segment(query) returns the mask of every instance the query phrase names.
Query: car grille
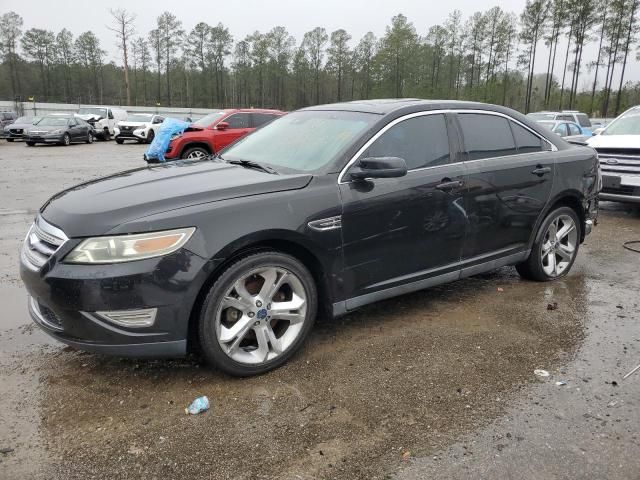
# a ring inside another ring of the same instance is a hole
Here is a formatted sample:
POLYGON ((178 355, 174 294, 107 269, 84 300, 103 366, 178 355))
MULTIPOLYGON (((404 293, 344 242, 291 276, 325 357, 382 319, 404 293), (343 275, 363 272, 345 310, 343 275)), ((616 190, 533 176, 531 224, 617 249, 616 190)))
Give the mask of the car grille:
POLYGON ((32 297, 29 297, 29 308, 33 317, 37 318, 37 321, 54 330, 64 330, 64 325, 60 318, 50 309, 32 297))
POLYGON ((23 132, 23 129, 11 129, 9 130, 11 134, 15 134, 15 135, 24 133, 23 132))
POLYGON ((615 194, 620 195, 627 195, 634 196, 636 193, 636 188, 632 186, 625 185, 621 185, 617 187, 605 187, 600 191, 603 193, 615 194))
POLYGON ((38 216, 28 233, 23 245, 22 256, 24 263, 33 270, 39 270, 49 259, 64 243, 67 239, 66 235, 62 231, 46 222, 42 217, 38 216))
POLYGON ((615 174, 640 174, 640 149, 625 149, 603 148, 597 148, 600 164, 602 172, 607 172, 615 174))

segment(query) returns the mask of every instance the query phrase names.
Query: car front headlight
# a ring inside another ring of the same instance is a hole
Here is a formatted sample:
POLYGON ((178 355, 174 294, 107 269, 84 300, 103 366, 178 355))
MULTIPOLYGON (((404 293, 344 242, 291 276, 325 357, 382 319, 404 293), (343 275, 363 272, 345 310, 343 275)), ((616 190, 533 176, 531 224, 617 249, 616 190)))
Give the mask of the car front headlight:
POLYGON ((50 131, 49 134, 54 135, 62 134, 63 132, 63 130, 59 129, 58 130, 50 131))
POLYGON ((186 244, 196 230, 194 227, 180 229, 129 235, 119 235, 89 238, 84 240, 65 257, 64 263, 87 264, 104 264, 128 262, 167 255, 176 251, 186 244))

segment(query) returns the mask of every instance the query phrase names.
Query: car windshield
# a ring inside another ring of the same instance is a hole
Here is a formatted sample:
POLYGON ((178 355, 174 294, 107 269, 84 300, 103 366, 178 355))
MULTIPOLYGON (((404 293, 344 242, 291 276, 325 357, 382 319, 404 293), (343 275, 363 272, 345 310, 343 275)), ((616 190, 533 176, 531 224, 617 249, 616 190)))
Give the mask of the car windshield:
POLYGON ((555 114, 553 113, 530 113, 526 115, 535 121, 548 120, 554 120, 555 118, 555 114))
POLYGON ((210 125, 221 116, 226 112, 223 111, 218 111, 209 114, 202 118, 192 123, 195 125, 202 127, 207 127, 210 125))
POLYGON ((15 122, 17 124, 31 123, 35 120, 34 119, 33 117, 29 117, 23 116, 16 119, 15 122))
POLYGON ((66 117, 43 117, 37 124, 37 125, 48 126, 66 126, 68 122, 68 118, 66 117))
POLYGON ((636 114, 637 115, 629 115, 620 117, 606 128, 602 133, 602 135, 640 135, 640 115, 636 114))
POLYGON ((556 125, 557 122, 553 121, 544 120, 542 121, 537 121, 537 123, 549 129, 553 129, 556 125))
POLYGON ((151 115, 137 114, 132 114, 127 116, 127 121, 130 122, 150 122, 152 117, 151 115))
POLYGON ((307 172, 320 170, 331 162, 363 132, 376 121, 380 119, 379 115, 357 112, 335 111, 315 111, 311 110, 291 113, 274 121, 221 152, 225 160, 245 160, 307 172))
POLYGON ((107 109, 103 108, 80 108, 78 113, 82 115, 86 115, 88 114, 95 115, 99 115, 106 118, 107 116, 107 109))

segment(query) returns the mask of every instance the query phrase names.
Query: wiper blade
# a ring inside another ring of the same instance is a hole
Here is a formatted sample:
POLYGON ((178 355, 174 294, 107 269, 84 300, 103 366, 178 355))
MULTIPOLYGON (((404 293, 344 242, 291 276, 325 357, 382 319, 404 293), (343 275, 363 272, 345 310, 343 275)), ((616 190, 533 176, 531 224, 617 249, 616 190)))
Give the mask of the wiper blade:
MULTIPOLYGON (((249 160, 223 160, 231 164, 240 165, 246 168, 252 168, 260 170, 270 174, 278 174, 276 170, 268 166, 249 160)), ((219 155, 218 158, 223 159, 219 155)))

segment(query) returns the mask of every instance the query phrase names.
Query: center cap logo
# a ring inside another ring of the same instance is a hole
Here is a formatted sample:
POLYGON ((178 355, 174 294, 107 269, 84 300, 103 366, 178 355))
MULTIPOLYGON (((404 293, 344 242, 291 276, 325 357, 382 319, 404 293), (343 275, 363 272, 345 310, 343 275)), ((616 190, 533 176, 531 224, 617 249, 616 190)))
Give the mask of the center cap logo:
POLYGON ((264 309, 260 309, 257 313, 257 318, 261 320, 265 319, 267 316, 267 310, 263 308, 264 309))

